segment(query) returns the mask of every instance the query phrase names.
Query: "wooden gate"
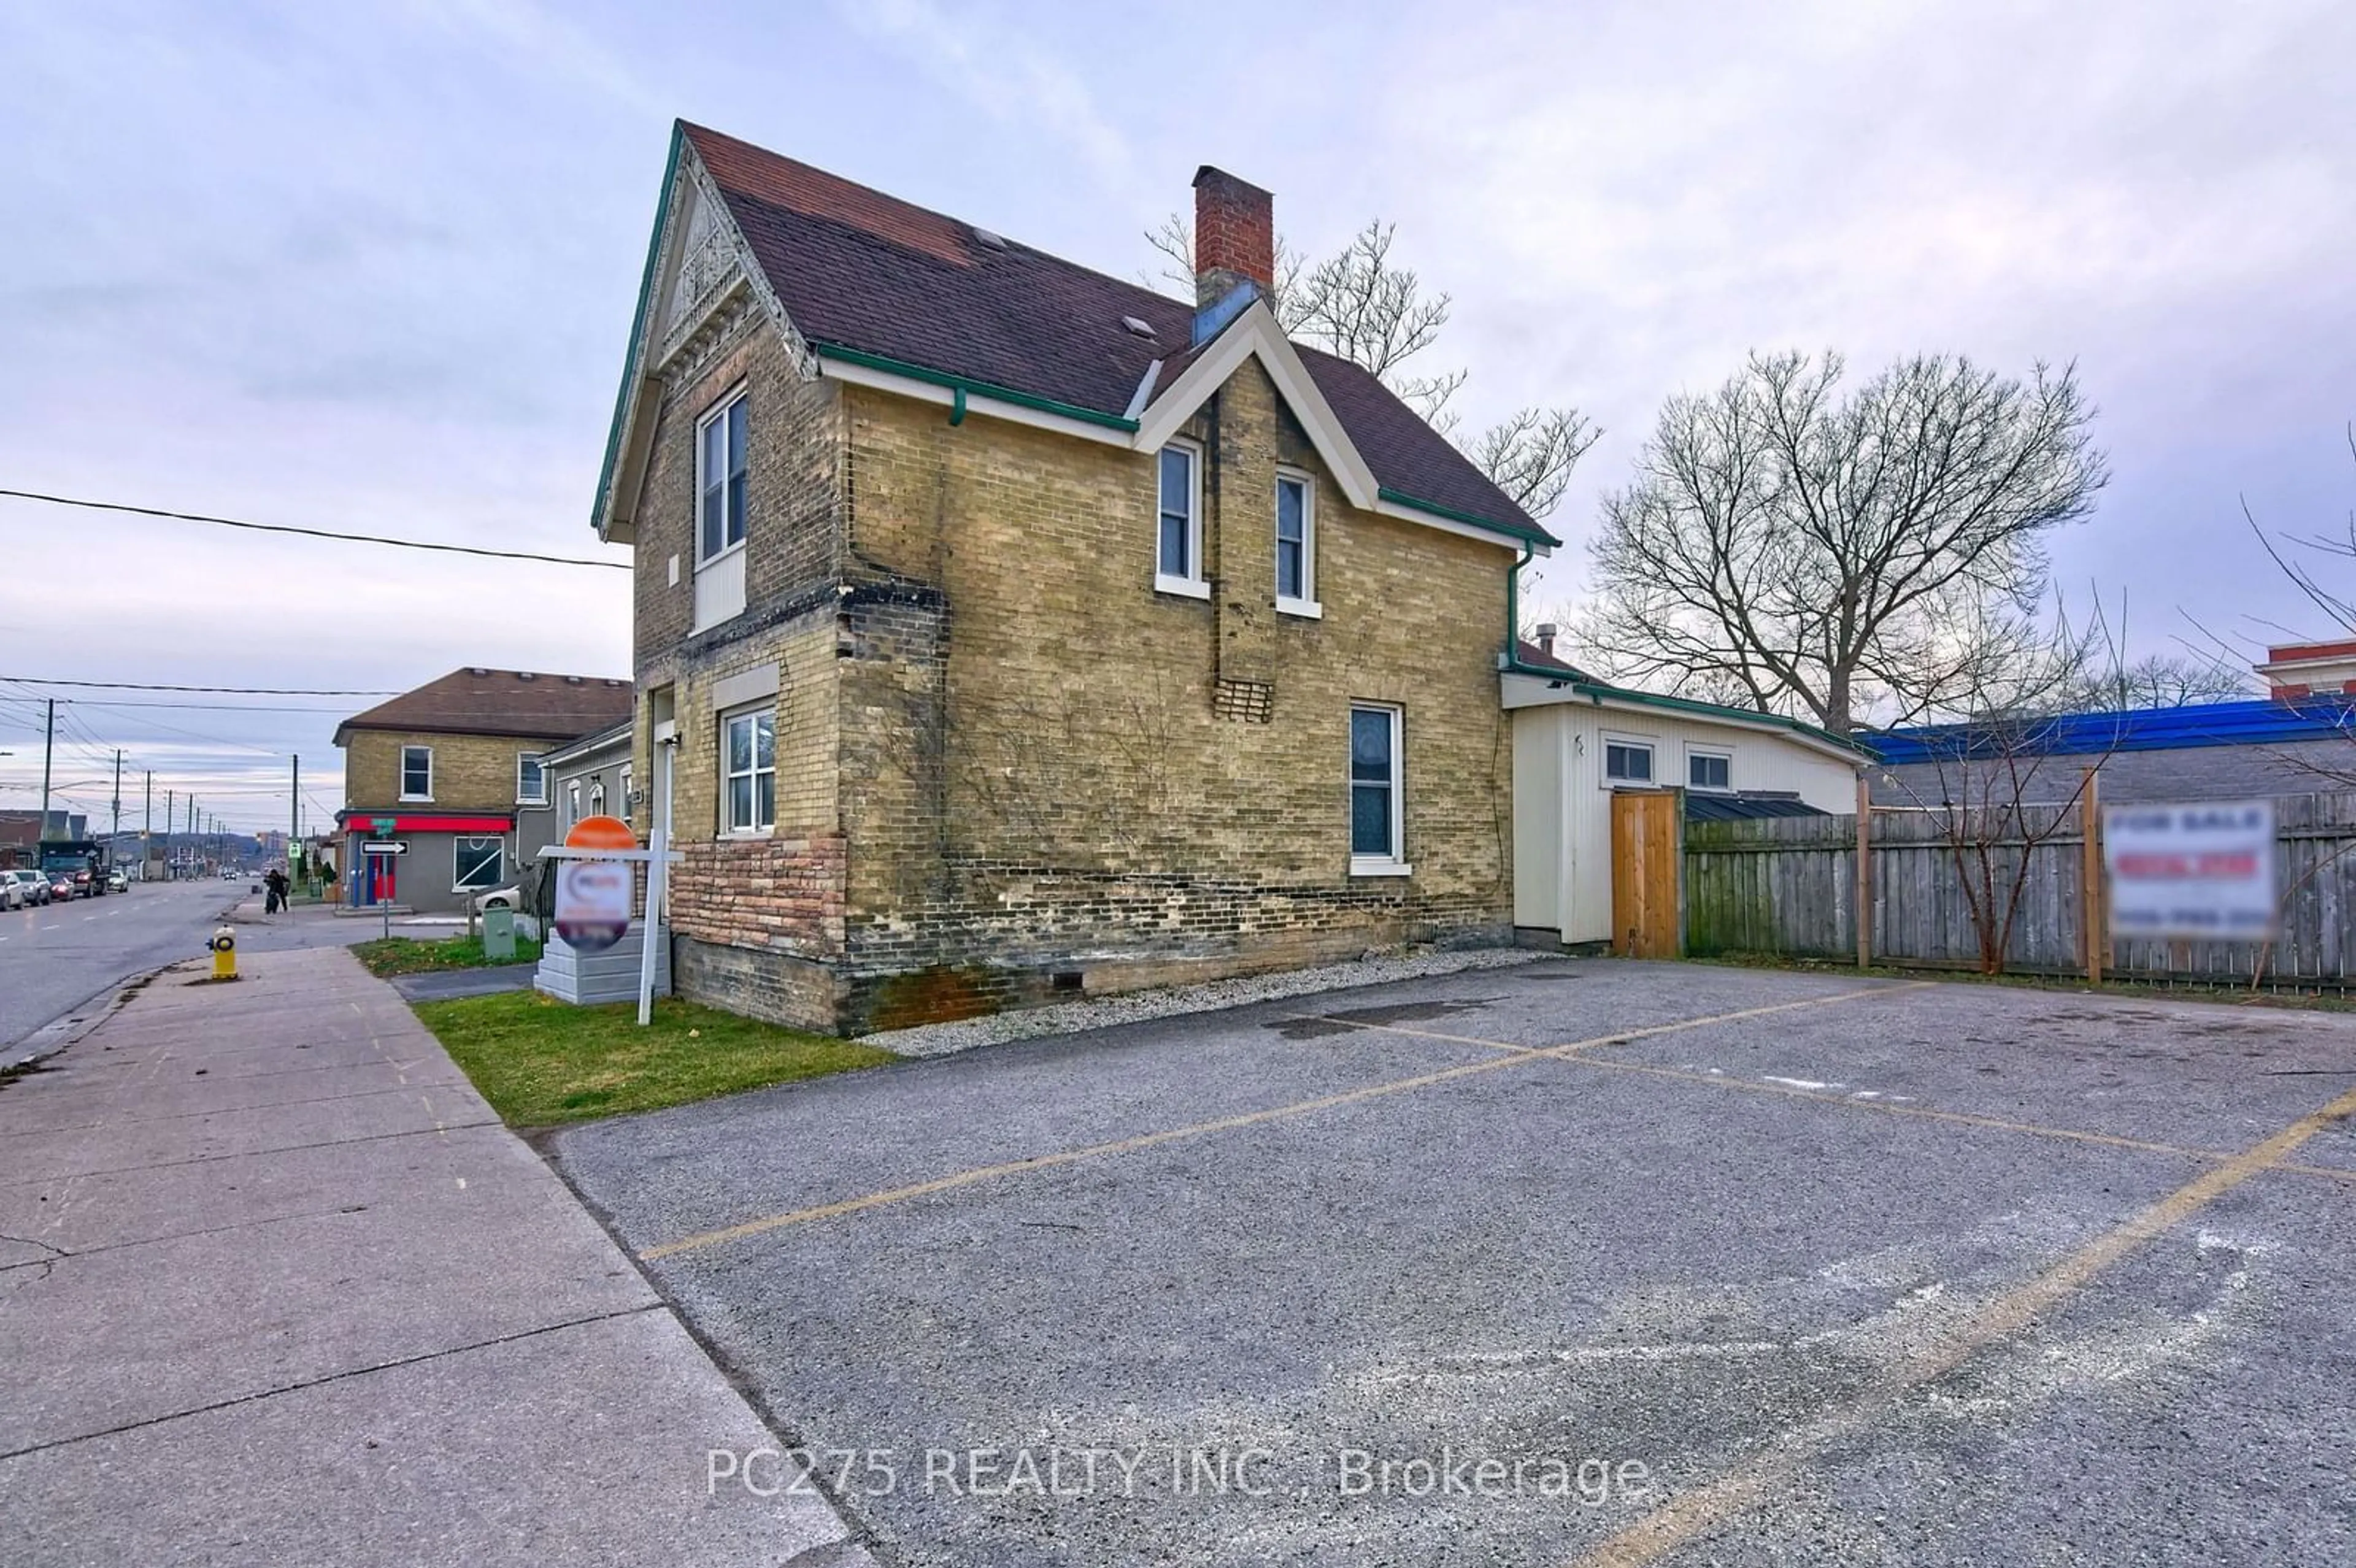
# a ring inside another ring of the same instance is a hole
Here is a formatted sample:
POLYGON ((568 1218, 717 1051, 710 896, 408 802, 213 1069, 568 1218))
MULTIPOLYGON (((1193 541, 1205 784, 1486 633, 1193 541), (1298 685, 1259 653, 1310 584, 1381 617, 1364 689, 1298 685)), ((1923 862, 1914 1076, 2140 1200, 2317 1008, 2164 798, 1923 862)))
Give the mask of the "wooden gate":
POLYGON ((1616 791, 1611 797, 1611 819, 1613 952, 1621 955, 1641 958, 1681 957, 1681 795, 1673 791, 1616 791))

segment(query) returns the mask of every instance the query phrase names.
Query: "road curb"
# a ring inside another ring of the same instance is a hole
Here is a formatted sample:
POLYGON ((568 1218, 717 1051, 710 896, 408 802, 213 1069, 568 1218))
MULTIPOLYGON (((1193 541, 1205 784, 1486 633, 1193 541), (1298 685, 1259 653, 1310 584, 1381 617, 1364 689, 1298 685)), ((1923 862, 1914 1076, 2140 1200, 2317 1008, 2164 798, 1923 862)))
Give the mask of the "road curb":
POLYGON ((164 973, 193 960, 177 959, 110 984, 9 1047, 0 1048, 0 1073, 14 1073, 55 1054, 80 1040, 112 1016, 131 997, 164 973))

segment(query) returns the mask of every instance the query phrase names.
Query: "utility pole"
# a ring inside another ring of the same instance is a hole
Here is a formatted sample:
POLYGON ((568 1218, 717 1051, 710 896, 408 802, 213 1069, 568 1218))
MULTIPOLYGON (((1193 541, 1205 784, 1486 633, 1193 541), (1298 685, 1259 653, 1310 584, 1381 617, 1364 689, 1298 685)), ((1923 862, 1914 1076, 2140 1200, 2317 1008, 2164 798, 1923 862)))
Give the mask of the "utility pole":
POLYGON ((290 828, 285 850, 286 870, 291 878, 299 838, 300 785, 300 772, 299 754, 291 755, 290 807, 290 828))
POLYGON ((145 773, 141 868, 141 879, 145 880, 153 851, 152 812, 152 770, 146 770, 145 773))
POLYGON ((53 757, 56 700, 52 698, 47 700, 47 707, 40 823, 37 835, 37 840, 49 837, 48 826, 53 757))
POLYGON ((116 748, 114 755, 114 778, 112 802, 112 822, 110 837, 109 855, 111 859, 114 849, 114 841, 119 839, 121 828, 121 784, 123 752, 121 748, 116 748))

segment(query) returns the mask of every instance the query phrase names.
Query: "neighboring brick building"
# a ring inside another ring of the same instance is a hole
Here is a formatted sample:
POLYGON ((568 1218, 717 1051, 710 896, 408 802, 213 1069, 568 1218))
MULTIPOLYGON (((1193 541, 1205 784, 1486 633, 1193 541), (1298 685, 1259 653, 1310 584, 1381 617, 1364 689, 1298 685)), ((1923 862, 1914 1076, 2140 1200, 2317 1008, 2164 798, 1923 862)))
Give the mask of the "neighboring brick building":
POLYGON ((356 905, 389 903, 425 912, 462 911, 469 896, 514 882, 522 861, 563 835, 542 754, 577 738, 626 720, 632 710, 632 686, 622 679, 464 668, 342 721, 333 741, 345 753, 345 806, 337 813, 345 898, 356 905), (359 845, 380 837, 404 842, 408 851, 398 857, 364 857, 359 845))
POLYGON ((1199 298, 1175 302, 708 131, 678 129, 596 507, 600 535, 636 548, 637 778, 671 807, 676 976, 683 994, 783 1021, 856 1031, 1089 991, 1304 964, 1412 940, 1506 941, 1512 920, 1509 741, 1498 695, 1513 571, 1551 539, 1369 373, 1284 339, 1267 302, 1274 249, 1270 197, 1215 169, 1197 175, 1199 298))

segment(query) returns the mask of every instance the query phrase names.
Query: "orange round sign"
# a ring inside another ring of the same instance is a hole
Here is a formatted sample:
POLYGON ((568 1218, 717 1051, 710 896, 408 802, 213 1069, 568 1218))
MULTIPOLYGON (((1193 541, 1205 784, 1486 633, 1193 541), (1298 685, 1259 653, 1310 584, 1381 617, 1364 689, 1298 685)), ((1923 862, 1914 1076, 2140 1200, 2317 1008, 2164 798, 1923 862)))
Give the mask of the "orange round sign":
POLYGON ((568 831, 564 842, 566 848, 585 848, 627 849, 637 848, 636 835, 628 825, 609 815, 585 816, 568 831))

